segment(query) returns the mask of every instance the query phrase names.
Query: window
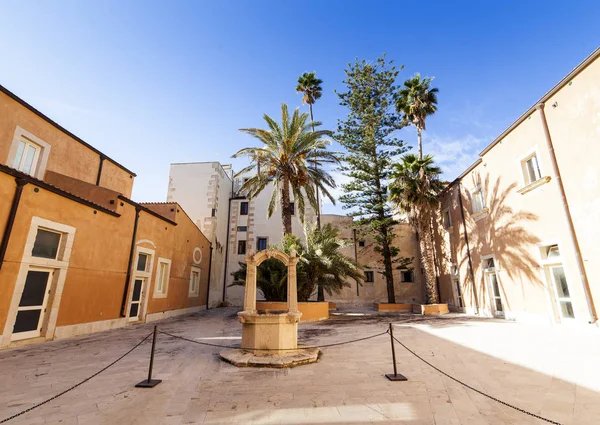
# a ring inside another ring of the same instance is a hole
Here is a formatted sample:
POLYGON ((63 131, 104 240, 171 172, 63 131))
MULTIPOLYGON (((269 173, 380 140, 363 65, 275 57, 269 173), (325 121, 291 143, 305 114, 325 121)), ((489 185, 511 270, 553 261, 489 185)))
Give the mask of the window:
POLYGON ((240 215, 248 215, 248 202, 241 202, 240 207, 240 215))
POLYGON ((31 255, 34 257, 38 257, 52 259, 57 259, 61 238, 61 233, 51 231, 38 228, 37 233, 31 255))
POLYGON ((364 240, 360 240, 359 243, 359 247, 365 247, 365 242, 364 240))
POLYGON ((37 166, 41 151, 42 150, 40 146, 26 139, 22 138, 18 143, 15 157, 13 163, 13 168, 14 168, 27 174, 34 175, 37 170, 37 166))
POLYGON ((404 282, 414 282, 414 275, 413 271, 404 271, 402 272, 401 273, 401 281, 404 282))
POLYGON ((530 184, 540 179, 541 179, 541 174, 538 161, 536 154, 534 154, 522 162, 523 170, 525 178, 525 183, 530 184))
POLYGON ((290 202, 289 206, 290 208, 291 215, 294 216, 295 214, 295 204, 294 202, 290 202))
POLYGON ((478 188, 472 192, 472 213, 475 214, 482 211, 485 207, 485 202, 481 188, 478 188))
POLYGON ((459 276, 459 269, 457 265, 458 264, 452 264, 451 267, 451 276, 454 278, 458 278, 459 276))
POLYGON ((211 212, 211 216, 214 217, 216 216, 216 209, 214 208, 212 208, 211 212))
POLYGON ((155 284, 154 297, 163 298, 167 296, 169 280, 170 276, 170 271, 171 261, 163 258, 159 258, 158 263, 156 278, 155 284))
POLYGON ((246 253, 246 240, 239 240, 238 243, 238 247, 237 251, 238 255, 245 255, 246 253))
POLYGON ((450 228, 452 225, 451 215, 450 214, 449 209, 446 209, 442 212, 443 216, 443 224, 446 229, 450 228))
POLYGON ((240 232, 246 232, 247 230, 247 226, 237 226, 237 231, 240 232))
POLYGON ((267 249, 267 238, 259 237, 257 240, 257 251, 261 251, 267 249))
POLYGON ((136 270, 144 272, 147 271, 149 263, 148 258, 149 260, 149 255, 144 253, 138 253, 138 258, 136 270))
POLYGON ((563 266, 550 267, 550 272, 552 280, 553 281, 558 302, 560 313, 563 318, 571 319, 575 317, 572 303, 565 273, 563 266))
POLYGON ((191 297, 198 296, 200 283, 201 269, 196 267, 192 267, 190 275, 189 290, 189 297, 191 297))
POLYGON ((374 282, 374 272, 372 271, 365 271, 365 282, 372 283, 374 282))
POLYGON ((484 262, 486 270, 494 270, 495 268, 495 263, 493 258, 487 258, 489 259, 485 259, 484 262))
POLYGON ((559 258, 560 258, 560 251, 558 245, 552 245, 547 247, 546 255, 546 259, 559 258))

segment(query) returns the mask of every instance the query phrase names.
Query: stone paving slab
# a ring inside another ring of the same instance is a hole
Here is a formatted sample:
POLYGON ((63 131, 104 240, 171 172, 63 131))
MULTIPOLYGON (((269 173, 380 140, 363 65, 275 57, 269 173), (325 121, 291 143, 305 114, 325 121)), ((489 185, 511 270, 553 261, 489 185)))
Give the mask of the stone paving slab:
MULTIPOLYGON (((397 345, 398 371, 408 377, 408 382, 390 382, 382 375, 392 372, 389 336, 385 335, 365 341, 323 349, 319 362, 290 369, 237 368, 218 359, 219 348, 198 345, 159 334, 153 376, 164 381, 153 389, 134 388, 135 384, 146 377, 150 344, 144 344, 110 369, 70 392, 8 423, 17 424, 282 424, 298 425, 319 424, 464 424, 487 425, 544 423, 486 398, 443 376, 397 345)), ((373 314, 366 311, 357 316, 337 315, 330 321, 299 325, 300 343, 315 346, 364 337, 384 331, 390 321, 396 322, 395 335, 420 356, 450 374, 505 401, 567 425, 600 424, 600 335, 598 331, 534 326, 453 315, 437 318, 426 318, 405 314, 373 314)), ((0 352, 0 420, 60 392, 87 377, 115 359, 150 333, 153 323, 0 352)), ((226 345, 240 344, 241 327, 236 318, 236 309, 213 310, 158 322, 159 329, 194 340, 226 345)))

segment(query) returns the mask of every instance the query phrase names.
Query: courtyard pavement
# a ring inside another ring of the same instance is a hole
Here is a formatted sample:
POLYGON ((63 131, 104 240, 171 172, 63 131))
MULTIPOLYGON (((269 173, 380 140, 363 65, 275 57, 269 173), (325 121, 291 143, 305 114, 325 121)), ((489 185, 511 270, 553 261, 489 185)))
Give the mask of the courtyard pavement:
MULTIPOLYGON (((146 377, 150 346, 148 341, 109 369, 68 393, 8 422, 12 424, 310 424, 367 424, 454 425, 539 424, 546 423, 500 404, 466 388, 436 371, 397 344, 398 371, 408 378, 408 382, 390 382, 382 376, 392 372, 389 335, 325 349, 318 363, 285 370, 237 368, 218 360, 218 349, 171 338, 162 334, 158 337, 154 374, 162 383, 153 389, 138 389, 133 386, 146 377)), ((365 310, 355 313, 340 313, 328 321, 300 325, 300 341, 305 344, 318 345, 356 339, 385 331, 390 321, 395 322, 395 335, 406 345, 432 364, 472 386, 502 400, 565 425, 600 424, 600 334, 597 329, 581 329, 520 324, 511 322, 454 315, 437 318, 425 318, 408 314, 384 315, 365 310)), ((0 352, 0 421, 64 390, 91 375, 123 354, 151 331, 153 323, 91 335, 0 352)), ((226 345, 240 344, 241 325, 236 321, 236 309, 223 308, 159 322, 160 330, 200 341, 226 345)))

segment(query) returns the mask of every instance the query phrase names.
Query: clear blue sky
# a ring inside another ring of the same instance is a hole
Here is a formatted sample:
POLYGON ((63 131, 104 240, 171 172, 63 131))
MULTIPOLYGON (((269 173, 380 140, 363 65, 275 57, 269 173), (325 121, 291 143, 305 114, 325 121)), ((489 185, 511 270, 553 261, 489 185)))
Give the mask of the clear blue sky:
MULTIPOLYGON (((139 201, 165 201, 170 162, 215 161, 230 163, 231 154, 255 141, 237 131, 240 127, 263 126, 262 114, 278 115, 281 102, 300 107, 301 99, 294 91, 297 78, 304 71, 315 71, 324 82, 324 96, 315 106, 315 117, 333 130, 343 113, 333 89, 343 89, 344 67, 356 57, 374 60, 382 53, 404 66, 399 83, 416 72, 433 77, 440 90, 438 113, 429 120, 425 140, 425 151, 436 155, 450 180, 473 161, 479 151, 600 44, 600 1, 437 1, 423 2, 393 1, 169 1, 3 1, 0 5, 0 83, 99 149, 137 173, 133 197, 139 201)), ((414 146, 416 132, 405 128, 400 137, 414 146)), ((325 206, 325 212, 341 211, 338 207, 325 206)), ((233 162, 238 169, 243 163, 233 162)))

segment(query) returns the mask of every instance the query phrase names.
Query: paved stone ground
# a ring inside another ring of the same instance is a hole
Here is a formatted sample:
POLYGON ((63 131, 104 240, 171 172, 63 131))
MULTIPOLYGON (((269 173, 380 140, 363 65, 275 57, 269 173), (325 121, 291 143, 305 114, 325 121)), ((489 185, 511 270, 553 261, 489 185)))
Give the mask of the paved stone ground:
MULTIPOLYGON (((13 424, 296 424, 362 424, 459 425, 539 424, 544 423, 492 401, 441 375, 399 346, 397 350, 399 371, 408 377, 408 382, 390 382, 382 376, 392 371, 389 339, 387 335, 352 344, 324 349, 320 362, 286 370, 236 368, 219 360, 217 356, 219 350, 159 335, 154 376, 164 381, 154 389, 136 389, 133 385, 146 377, 150 346, 147 342, 110 369, 63 396, 9 422, 13 424)), ((355 339, 384 331, 392 319, 396 324, 395 335, 420 355, 443 370, 494 396, 565 425, 600 424, 600 333, 596 330, 581 330, 527 325, 453 315, 440 318, 425 318, 409 315, 381 315, 364 312, 337 315, 327 322, 300 325, 300 338, 302 343, 316 345, 355 339)), ((139 326, 0 352, 0 420, 60 392, 95 372, 121 355, 151 331, 152 324, 139 326)), ((239 344, 241 328, 235 317, 235 309, 214 310, 158 323, 160 329, 193 339, 219 344, 239 344)))

